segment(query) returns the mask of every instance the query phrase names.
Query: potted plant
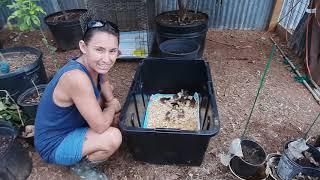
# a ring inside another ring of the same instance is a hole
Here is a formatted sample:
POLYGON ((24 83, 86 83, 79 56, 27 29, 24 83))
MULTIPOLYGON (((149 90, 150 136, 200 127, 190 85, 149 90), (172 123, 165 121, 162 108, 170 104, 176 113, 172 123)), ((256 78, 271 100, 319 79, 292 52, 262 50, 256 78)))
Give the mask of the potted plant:
POLYGON ((311 129, 316 123, 320 116, 320 113, 319 113, 304 135, 304 137, 293 141, 288 142, 285 144, 284 149, 277 166, 277 173, 280 178, 286 180, 292 179, 296 179, 301 176, 305 177, 309 176, 310 177, 320 177, 320 151, 315 147, 310 144, 306 140, 311 129))
POLYGON ((47 77, 43 63, 42 57, 42 53, 38 49, 30 47, 16 47, 10 48, 0 49, 0 54, 2 54, 2 57, 0 61, 0 66, 1 70, 0 75, 0 89, 4 89, 8 91, 12 97, 16 100, 19 95, 25 90, 32 86, 32 81, 37 84, 47 83, 47 77))
POLYGON ((61 10, 63 11, 56 12, 45 17, 44 21, 47 24, 55 39, 58 47, 59 49, 64 50, 74 49, 78 47, 78 43, 82 38, 82 31, 79 19, 81 15, 87 11, 86 9, 77 9, 65 10, 63 9, 61 0, 57 0, 61 10))
POLYGON ((56 48, 52 46, 49 44, 44 32, 41 27, 41 22, 39 18, 40 15, 42 14, 46 15, 46 13, 41 6, 39 6, 35 3, 39 1, 40 0, 17 0, 12 2, 12 4, 6 6, 14 12, 8 17, 7 22, 10 28, 11 27, 12 27, 11 21, 15 19, 15 23, 14 26, 18 27, 18 29, 22 32, 33 31, 31 30, 39 29, 42 36, 42 41, 48 50, 50 54, 52 57, 52 61, 56 69, 56 71, 59 67, 56 60, 55 55, 56 48))
POLYGON ((22 110, 23 113, 27 115, 28 120, 25 127, 21 129, 21 136, 27 139, 25 140, 32 145, 34 144, 33 132, 34 130, 34 121, 36 116, 38 105, 45 89, 46 88, 46 84, 35 85, 35 83, 33 83, 33 87, 30 88, 25 91, 20 95, 19 96, 17 100, 17 103, 22 110))
POLYGON ((15 102, 10 95, 8 91, 4 90, 0 90, 1 95, 0 98, 0 118, 4 120, 8 121, 18 128, 22 126, 25 126, 25 123, 27 119, 26 117, 21 111, 19 107, 15 102))
MULTIPOLYGON (((161 43, 167 40, 174 39, 186 39, 193 40, 198 43, 199 43, 200 47, 197 58, 201 58, 203 53, 205 43, 206 35, 208 28, 208 15, 202 12, 198 12, 198 0, 196 4, 195 11, 189 10, 188 9, 189 4, 189 0, 178 0, 179 10, 169 11, 164 12, 156 16, 155 20, 156 24, 156 38, 157 46, 159 47, 161 43)), ((157 54, 160 48, 156 48, 153 53, 157 54)))
POLYGON ((19 136, 26 139, 26 140, 32 144, 33 144, 34 128, 33 123, 30 123, 30 121, 27 115, 23 113, 15 101, 10 95, 8 91, 4 90, 0 90, 1 95, 0 98, 0 119, 2 119, 11 123, 15 128, 19 130, 19 136))
MULTIPOLYGON (((30 47, 16 47, 12 48, 0 49, 0 63, 1 67, 0 80, 0 89, 4 89, 8 91, 15 101, 19 95, 25 90, 32 86, 32 81, 37 84, 45 83, 47 82, 47 78, 42 59, 42 53, 38 49, 30 47)), ((8 17, 7 21, 9 28, 16 27, 21 33, 33 30, 40 27, 41 23, 40 19, 38 17, 42 14, 46 14, 41 7, 36 5, 35 0, 17 0, 6 6, 12 10, 12 14, 8 17)), ((41 29, 40 30, 45 40, 46 39, 41 29)))
POLYGON ((30 88, 25 91, 19 96, 17 100, 17 104, 21 107, 22 111, 27 115, 28 115, 29 119, 32 120, 32 124, 33 124, 36 114, 38 105, 41 98, 46 87, 46 84, 36 85, 34 83, 34 86, 30 88))

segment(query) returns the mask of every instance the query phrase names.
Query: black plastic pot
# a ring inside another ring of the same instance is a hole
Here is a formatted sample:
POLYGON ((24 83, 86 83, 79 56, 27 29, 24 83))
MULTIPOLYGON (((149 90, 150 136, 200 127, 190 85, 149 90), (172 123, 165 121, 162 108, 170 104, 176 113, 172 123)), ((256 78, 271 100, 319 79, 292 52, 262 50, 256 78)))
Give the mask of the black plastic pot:
MULTIPOLYGON (((305 175, 313 176, 316 174, 320 175, 320 168, 308 167, 303 166, 299 164, 292 159, 291 159, 289 154, 288 156, 288 150, 287 152, 289 141, 285 146, 284 151, 281 157, 278 165, 277 172, 278 176, 283 180, 290 180, 298 174, 301 173, 305 175)), ((317 162, 320 162, 320 150, 319 152, 316 148, 309 144, 306 145, 310 148, 307 151, 311 153, 317 162)))
POLYGON ((165 41, 160 44, 161 57, 174 57, 188 59, 196 59, 198 56, 199 47, 200 47, 198 43, 192 40, 186 39, 171 39, 166 41, 165 41))
POLYGON ((15 47, 13 48, 0 49, 0 52, 4 54, 8 53, 17 52, 27 52, 33 54, 34 54, 38 57, 37 60, 33 63, 25 66, 15 71, 10 72, 6 74, 0 75, 0 89, 3 89, 8 91, 15 100, 17 99, 19 95, 27 89, 33 86, 32 80, 35 84, 42 84, 47 83, 47 77, 43 63, 42 58, 42 53, 37 49, 30 47, 15 47))
POLYGON ((156 50, 160 45, 163 42, 170 39, 188 39, 193 40, 198 43, 200 47, 198 53, 197 59, 201 58, 203 54, 205 43, 206 35, 208 28, 208 15, 204 13, 200 12, 197 13, 200 14, 204 16, 206 20, 200 23, 199 22, 187 25, 180 26, 176 25, 168 25, 161 23, 160 18, 167 15, 168 13, 177 12, 175 11, 168 11, 160 14, 156 16, 155 20, 156 24, 156 40, 157 44, 158 45, 154 47, 153 53, 157 54, 156 50))
POLYGON ((26 178, 30 175, 32 168, 32 161, 27 151, 16 139, 17 134, 16 131, 13 126, 9 123, 5 121, 0 120, 0 138, 2 139, 0 142, 0 179, 10 180, 23 179, 28 179, 26 178))
MULTIPOLYGON (((57 23, 49 21, 49 19, 54 17, 61 16, 63 13, 61 11, 49 15, 45 17, 44 21, 48 26, 54 37, 56 41, 58 48, 62 50, 68 50, 78 48, 78 44, 81 39, 83 34, 82 31, 79 19, 73 20, 75 19, 61 22, 57 22, 57 23)), ((88 10, 84 9, 73 9, 69 10, 66 10, 66 13, 84 13, 88 10)))
MULTIPOLYGON (((43 93, 47 85, 48 84, 40 84, 42 85, 37 85, 35 89, 35 87, 32 87, 23 92, 18 98, 17 101, 17 103, 21 108, 25 114, 27 114, 30 120, 34 120, 36 115, 38 105, 38 101, 37 103, 25 103, 25 100, 29 97, 33 95, 35 93, 37 93, 37 88, 39 92, 39 93, 43 93)), ((31 124, 33 124, 32 122, 31 124)))
POLYGON ((255 152, 261 161, 253 163, 250 163, 246 161, 242 158, 234 155, 230 162, 230 168, 233 173, 237 176, 244 179, 262 179, 266 178, 265 170, 266 168, 266 158, 267 156, 263 148, 257 143, 253 141, 249 140, 241 140, 241 146, 247 146, 248 149, 254 150, 250 152, 255 152))
MULTIPOLYGON (((25 114, 28 116, 28 120, 25 122, 25 126, 21 126, 19 130, 20 137, 24 139, 26 142, 32 146, 34 146, 34 136, 27 137, 23 137, 22 134, 25 130, 26 132, 26 126, 29 125, 34 125, 34 122, 36 115, 39 102, 35 103, 25 103, 25 100, 32 95, 37 92, 36 88, 33 86, 25 91, 20 95, 19 96, 17 100, 17 103, 25 114)), ((48 84, 42 84, 36 86, 39 92, 39 93, 43 93, 47 85, 48 84)))

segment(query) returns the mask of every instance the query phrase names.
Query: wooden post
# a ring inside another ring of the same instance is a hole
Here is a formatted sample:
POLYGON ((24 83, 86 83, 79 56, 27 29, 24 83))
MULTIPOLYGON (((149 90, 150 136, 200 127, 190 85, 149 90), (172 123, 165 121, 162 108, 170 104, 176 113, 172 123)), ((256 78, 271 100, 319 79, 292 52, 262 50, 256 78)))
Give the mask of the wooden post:
POLYGON ((273 10, 271 19, 269 25, 268 29, 269 33, 270 31, 274 31, 278 23, 278 21, 282 7, 283 3, 283 0, 275 0, 275 4, 273 10))

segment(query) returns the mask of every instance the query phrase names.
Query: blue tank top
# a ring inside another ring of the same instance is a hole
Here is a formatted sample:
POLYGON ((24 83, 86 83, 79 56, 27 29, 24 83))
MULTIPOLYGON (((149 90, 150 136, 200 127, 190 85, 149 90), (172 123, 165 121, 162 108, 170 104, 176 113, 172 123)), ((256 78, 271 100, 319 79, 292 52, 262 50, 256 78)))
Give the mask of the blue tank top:
POLYGON ((60 107, 55 104, 53 100, 53 93, 56 86, 61 76, 68 71, 77 69, 82 71, 86 73, 90 79, 93 87, 96 98, 98 99, 100 95, 100 88, 95 86, 94 82, 85 66, 80 63, 75 60, 77 59, 71 59, 68 63, 59 70, 48 84, 44 92, 39 104, 35 121, 35 146, 40 155, 45 162, 53 163, 54 159, 55 151, 59 145, 67 135, 70 132, 77 128, 81 127, 88 126, 88 125, 78 110, 75 105, 67 107, 60 107))

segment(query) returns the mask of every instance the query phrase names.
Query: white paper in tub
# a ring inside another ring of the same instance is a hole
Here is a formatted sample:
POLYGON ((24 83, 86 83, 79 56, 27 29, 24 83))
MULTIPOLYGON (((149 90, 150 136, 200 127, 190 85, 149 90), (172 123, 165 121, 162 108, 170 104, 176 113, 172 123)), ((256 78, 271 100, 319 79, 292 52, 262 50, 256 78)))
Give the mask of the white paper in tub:
MULTIPOLYGON (((142 128, 147 128, 149 118, 149 114, 150 108, 153 104, 155 102, 159 99, 164 97, 169 98, 173 97, 176 94, 155 94, 151 95, 150 99, 147 105, 147 109, 146 111, 144 120, 142 128)), ((197 109, 198 118, 197 125, 198 125, 197 129, 199 132, 200 128, 200 112, 199 114, 200 108, 199 101, 200 97, 198 93, 196 91, 193 96, 196 101, 197 109)))

